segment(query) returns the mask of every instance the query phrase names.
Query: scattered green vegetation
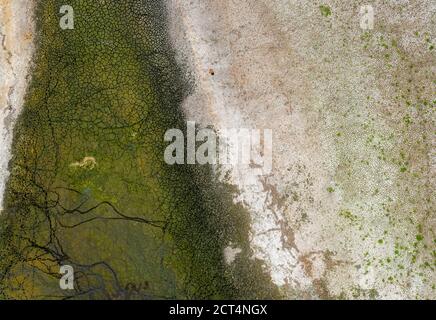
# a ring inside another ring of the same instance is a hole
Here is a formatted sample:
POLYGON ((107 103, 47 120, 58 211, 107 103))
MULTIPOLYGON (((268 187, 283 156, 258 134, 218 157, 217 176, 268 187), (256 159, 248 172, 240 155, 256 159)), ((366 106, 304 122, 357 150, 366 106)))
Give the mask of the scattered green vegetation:
POLYGON ((346 210, 341 210, 339 213, 340 216, 351 221, 352 222, 356 222, 358 219, 359 218, 355 215, 350 212, 352 211, 346 210))
POLYGON ((330 16, 332 12, 331 11, 330 7, 327 5, 320 5, 319 8, 321 12, 321 14, 325 17, 326 17, 330 16))

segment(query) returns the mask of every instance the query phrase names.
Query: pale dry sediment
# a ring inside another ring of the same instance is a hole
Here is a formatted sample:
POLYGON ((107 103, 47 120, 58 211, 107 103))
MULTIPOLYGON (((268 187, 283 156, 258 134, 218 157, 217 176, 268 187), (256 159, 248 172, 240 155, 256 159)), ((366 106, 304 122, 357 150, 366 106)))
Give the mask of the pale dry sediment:
POLYGON ((22 108, 29 78, 29 72, 34 49, 34 37, 35 27, 33 18, 34 2, 31 0, 0 0, 0 108, 0 213, 3 209, 3 201, 5 188, 9 174, 8 167, 11 156, 11 146, 13 138, 13 128, 22 108))
POLYGON ((433 298, 434 271, 421 267, 426 260, 431 261, 431 251, 424 248, 423 243, 415 244, 418 233, 423 233, 427 247, 433 242, 435 221, 432 191, 434 180, 431 176, 433 148, 425 139, 435 129, 431 113, 416 114, 416 129, 411 129, 403 121, 407 113, 397 98, 419 87, 421 99, 431 100, 434 69, 425 39, 421 40, 416 34, 425 35, 432 40, 435 34, 431 27, 435 14, 435 5, 429 0, 416 5, 405 0, 397 3, 375 2, 376 28, 370 32, 371 42, 360 26, 359 13, 360 3, 351 4, 338 1, 325 1, 332 11, 330 16, 323 16, 317 4, 310 1, 254 0, 216 1, 212 0, 168 0, 172 36, 181 63, 186 65, 196 83, 194 93, 185 100, 184 107, 188 119, 218 128, 268 128, 273 130, 273 175, 257 177, 233 168, 229 182, 238 186, 240 192, 234 198, 249 210, 252 219, 250 239, 254 257, 262 260, 273 281, 289 297, 324 297, 433 298), (414 67, 413 88, 407 87, 410 75, 408 64, 414 67), (401 157, 407 157, 410 174, 401 168, 401 157))

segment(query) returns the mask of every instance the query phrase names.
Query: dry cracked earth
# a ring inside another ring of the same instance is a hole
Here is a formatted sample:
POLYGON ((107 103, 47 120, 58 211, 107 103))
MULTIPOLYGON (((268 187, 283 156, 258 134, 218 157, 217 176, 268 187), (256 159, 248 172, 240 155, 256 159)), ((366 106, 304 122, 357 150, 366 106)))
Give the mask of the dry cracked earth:
MULTIPOLYGON (((230 272, 234 288, 251 287, 252 279, 240 286, 233 283, 241 264, 249 274, 258 265, 267 289, 260 290, 257 298, 272 296, 287 299, 436 299, 435 145, 436 69, 435 48, 436 2, 431 0, 366 1, 228 0, 164 0, 158 9, 150 9, 147 1, 132 0, 120 7, 112 1, 100 1, 86 13, 88 1, 68 1, 74 9, 76 25, 72 34, 87 24, 80 19, 86 16, 90 21, 101 11, 105 19, 114 19, 113 31, 93 34, 103 48, 117 42, 118 22, 109 12, 113 6, 127 17, 147 6, 143 15, 166 21, 163 25, 144 22, 120 27, 137 51, 117 52, 131 43, 113 47, 114 55, 96 58, 95 81, 86 82, 91 89, 113 76, 120 82, 125 71, 146 84, 112 91, 103 97, 115 102, 95 116, 94 129, 82 129, 90 144, 71 156, 62 150, 76 150, 74 138, 52 128, 53 139, 62 140, 56 166, 70 170, 62 179, 58 175, 40 183, 49 191, 60 185, 73 189, 79 194, 98 194, 92 201, 108 203, 119 212, 132 216, 161 198, 162 189, 153 189, 153 197, 142 197, 137 188, 155 188, 160 180, 149 182, 137 173, 126 176, 112 168, 152 166, 163 161, 122 156, 130 152, 146 129, 135 116, 141 113, 139 101, 126 113, 118 114, 118 105, 136 99, 150 82, 155 104, 176 93, 157 89, 164 83, 186 82, 174 107, 181 111, 180 122, 193 121, 200 127, 214 127, 219 136, 224 128, 270 129, 272 133, 272 171, 256 176, 249 166, 211 166, 217 184, 231 186, 226 192, 232 203, 247 215, 216 211, 211 222, 198 222, 198 228, 227 221, 242 221, 241 236, 227 236, 227 231, 218 231, 213 247, 194 246, 178 250, 216 250, 216 255, 187 261, 162 263, 174 273, 176 291, 170 293, 165 285, 153 287, 155 297, 222 298, 242 298, 206 288, 215 286, 212 282, 195 285, 195 277, 187 276, 182 265, 190 265, 186 272, 205 272, 209 263, 220 266, 216 272, 227 280, 230 272), (149 34, 164 33, 163 37, 139 47, 141 27, 149 34), (152 56, 140 53, 155 47, 160 62, 141 69, 152 56), (111 117, 121 120, 116 133, 107 130, 111 117), (102 144, 103 137, 86 130, 101 130, 103 136, 114 135, 118 138, 102 144), (139 60, 124 68, 119 56, 139 60), (111 149, 115 144, 124 143, 126 137, 126 149, 111 149), (163 72, 172 62, 178 66, 175 71, 163 72), (139 69, 152 74, 141 79, 139 69), (107 166, 112 151, 116 159, 107 166), (110 188, 102 180, 113 183, 110 188), (76 176, 79 171, 89 174, 76 176)), ((21 140, 34 121, 50 121, 43 116, 35 118, 39 87, 31 79, 42 79, 46 71, 56 71, 57 66, 44 62, 51 49, 44 38, 53 36, 49 23, 58 23, 59 15, 53 20, 42 1, 0 0, 0 86, 0 192, 6 194, 2 223, 17 224, 13 217, 24 191, 16 188, 19 169, 40 144, 23 144, 21 140)), ((125 237, 128 249, 111 251, 110 233, 96 239, 85 236, 101 225, 93 225, 83 233, 87 241, 96 241, 95 250, 108 250, 107 263, 127 281, 143 271, 157 283, 161 277, 156 255, 156 266, 144 260, 125 260, 125 255, 163 250, 165 258, 177 251, 160 244, 144 250, 141 243, 150 237, 178 239, 190 238, 173 225, 183 225, 188 208, 177 201, 198 197, 195 203, 209 203, 199 193, 177 196, 176 183, 163 188, 174 196, 154 211, 153 216, 166 221, 161 236, 131 229, 125 237)), ((14 284, 16 275, 9 275, 10 266, 19 263, 22 271, 36 266, 11 257, 8 268, 0 266, 3 283, 14 284)), ((62 259, 56 256, 56 265, 87 258, 76 255, 82 244, 58 237, 74 249, 62 259)), ((67 119, 64 111, 57 113, 58 99, 46 109, 49 116, 67 119)), ((0 298, 23 297, 12 289, 0 286, 0 298)), ((93 42, 84 35, 79 45, 88 46, 83 55, 93 52, 93 42)), ((52 51, 60 52, 71 47, 67 36, 52 51)), ((54 207, 75 202, 61 193, 54 207)), ((73 76, 83 80, 79 73, 92 66, 78 63, 73 76)), ((45 254, 53 254, 58 245, 48 242, 45 254)), ((80 56, 69 59, 64 68, 80 60, 80 56)), ((62 1, 50 0, 57 12, 62 1)), ((16 241, 5 236, 2 246, 16 241)), ((55 151, 41 146, 42 153, 55 151)), ((191 173, 179 179, 191 180, 191 173)), ((99 100, 95 106, 107 106, 99 100)), ((170 125, 162 120, 162 127, 170 125)))
POLYGON ((231 180, 241 189, 237 199, 249 209, 252 219, 250 238, 255 257, 264 261, 274 283, 290 296, 315 297, 353 297, 361 294, 383 298, 434 298, 434 233, 435 229, 434 200, 435 177, 434 160, 434 129, 435 57, 433 49, 436 4, 431 1, 371 1, 374 11, 374 29, 362 30, 360 6, 368 4, 364 1, 319 3, 315 1, 181 1, 173 0, 172 5, 174 42, 180 48, 179 59, 194 71, 198 84, 194 93, 183 103, 188 117, 202 123, 234 127, 272 128, 274 134, 273 157, 273 173, 247 185, 242 178, 231 180))

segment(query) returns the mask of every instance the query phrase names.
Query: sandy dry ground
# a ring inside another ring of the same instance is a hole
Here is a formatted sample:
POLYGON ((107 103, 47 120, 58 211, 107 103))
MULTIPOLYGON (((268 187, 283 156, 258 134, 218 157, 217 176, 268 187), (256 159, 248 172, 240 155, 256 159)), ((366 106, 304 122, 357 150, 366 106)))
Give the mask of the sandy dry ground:
POLYGON ((34 50, 33 37, 34 33, 33 10, 33 1, 29 0, 0 0, 0 107, 0 213, 2 209, 3 196, 6 182, 8 175, 8 164, 11 157, 10 151, 11 149, 13 127, 24 101, 32 55, 34 50))
POLYGON ((316 298, 334 297, 355 298, 371 297, 386 298, 434 298, 435 273, 433 251, 435 235, 434 194, 434 113, 431 107, 435 90, 435 57, 431 47, 434 42, 436 3, 432 1, 372 1, 375 11, 375 28, 369 32, 361 29, 359 12, 361 3, 345 1, 247 0, 167 0, 171 16, 171 32, 175 46, 180 49, 179 58, 196 82, 194 93, 186 99, 184 107, 189 119, 219 128, 273 128, 273 174, 257 178, 237 168, 233 169, 230 182, 238 186, 240 191, 234 200, 244 204, 250 212, 252 221, 250 238, 254 257, 262 260, 273 281, 289 297, 316 298), (331 7, 331 15, 322 15, 321 4, 331 7))
MULTIPOLYGON (((373 297, 384 298, 435 298, 434 246, 436 237, 434 196, 435 182, 434 96, 435 88, 435 37, 436 4, 433 0, 411 1, 372 1, 375 11, 375 28, 369 32, 361 29, 359 11, 364 2, 327 0, 323 2, 292 0, 168 0, 173 41, 179 50, 179 61, 186 65, 196 84, 193 94, 186 99, 184 107, 189 120, 219 128, 265 128, 273 130, 273 173, 266 176, 253 176, 247 168, 237 167, 231 170, 230 181, 240 189, 234 200, 243 204, 251 214, 250 239, 254 257, 263 261, 265 269, 287 297, 316 298, 336 297, 353 298, 373 297), (331 8, 331 15, 319 9, 321 4, 331 8)), ((3 195, 7 177, 13 126, 22 106, 32 57, 34 25, 32 19, 33 2, 28 0, 0 0, 0 194, 3 195)), ((225 253, 227 263, 232 263, 240 252, 236 243, 231 243, 225 253)))

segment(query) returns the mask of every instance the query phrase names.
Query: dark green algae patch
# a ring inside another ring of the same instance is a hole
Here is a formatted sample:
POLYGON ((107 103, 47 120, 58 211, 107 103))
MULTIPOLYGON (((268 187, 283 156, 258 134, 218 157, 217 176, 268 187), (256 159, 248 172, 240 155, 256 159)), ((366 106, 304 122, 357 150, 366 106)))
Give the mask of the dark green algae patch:
POLYGON ((206 166, 168 166, 163 159, 165 131, 170 128, 184 129, 186 125, 180 106, 190 87, 176 61, 166 33, 166 16, 163 1, 116 1, 70 0, 68 4, 74 8, 75 30, 62 30, 59 26, 59 9, 66 1, 48 0, 37 3, 37 49, 31 82, 23 111, 15 130, 11 171, 5 199, 6 209, 0 219, 0 299, 61 298, 98 299, 203 299, 274 298, 280 296, 277 289, 263 272, 259 261, 251 260, 248 239, 249 215, 239 206, 232 203, 231 188, 216 181, 210 168, 206 166), (75 290, 60 290, 60 265, 72 265, 75 272, 75 290), (229 267, 224 263, 223 250, 230 242, 244 250, 229 267))

